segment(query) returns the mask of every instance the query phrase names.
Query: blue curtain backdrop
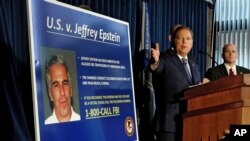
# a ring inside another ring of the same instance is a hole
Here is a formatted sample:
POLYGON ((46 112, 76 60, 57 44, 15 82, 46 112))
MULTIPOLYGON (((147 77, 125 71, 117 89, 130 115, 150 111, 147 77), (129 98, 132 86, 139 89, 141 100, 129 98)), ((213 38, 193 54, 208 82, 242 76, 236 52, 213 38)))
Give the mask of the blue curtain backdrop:
MULTIPOLYGON (((1 126, 3 133, 1 134, 6 140, 21 141, 26 141, 35 140, 32 102, 32 98, 29 57, 28 31, 27 27, 26 2, 25 0, 0 0, 0 35, 1 49, 0 54, 2 58, 0 62, 0 85, 1 105, 4 109, 2 115, 6 126, 1 126)), ((194 46, 190 56, 196 59, 203 77, 206 67, 206 55, 198 54, 198 50, 206 51, 207 25, 207 8, 208 4, 203 0, 149 0, 150 27, 151 39, 154 42, 159 42, 162 51, 163 51, 170 47, 167 38, 171 28, 175 23, 186 25, 192 28, 194 32, 194 46)), ((82 4, 89 6, 93 11, 102 14, 129 22, 130 26, 131 49, 133 57, 133 62, 137 62, 140 60, 139 53, 139 49, 141 30, 141 16, 142 0, 59 0, 72 5, 78 6, 82 4)), ((141 82, 137 82, 136 70, 141 68, 134 66, 135 86, 141 82)), ((141 92, 139 87, 136 90, 136 94, 141 92)), ((140 97, 139 96, 137 103, 139 103, 140 97)))

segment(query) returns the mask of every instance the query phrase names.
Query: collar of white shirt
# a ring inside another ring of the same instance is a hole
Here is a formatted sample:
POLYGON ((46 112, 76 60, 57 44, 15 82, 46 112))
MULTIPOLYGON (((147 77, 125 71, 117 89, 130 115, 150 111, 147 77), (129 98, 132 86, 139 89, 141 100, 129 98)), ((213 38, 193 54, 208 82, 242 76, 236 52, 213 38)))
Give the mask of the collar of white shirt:
POLYGON ((227 71, 229 75, 229 70, 231 67, 235 75, 237 74, 236 67, 236 65, 235 65, 232 67, 225 63, 224 64, 227 70, 227 71))
POLYGON ((181 61, 182 59, 183 58, 187 59, 188 62, 188 57, 187 56, 183 57, 179 55, 180 54, 177 54, 181 61))

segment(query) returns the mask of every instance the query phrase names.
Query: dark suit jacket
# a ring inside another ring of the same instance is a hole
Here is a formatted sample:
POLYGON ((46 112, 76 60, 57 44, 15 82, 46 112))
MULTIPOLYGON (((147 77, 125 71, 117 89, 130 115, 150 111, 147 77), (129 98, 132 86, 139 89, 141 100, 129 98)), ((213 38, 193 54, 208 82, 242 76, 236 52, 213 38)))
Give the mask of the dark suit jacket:
MULTIPOLYGON (((228 73, 224 64, 221 64, 215 67, 211 68, 208 69, 205 75, 205 78, 207 78, 211 81, 213 81, 223 77, 228 76, 228 73)), ((250 70, 246 68, 240 66, 236 66, 237 75, 239 74, 243 74, 250 73, 250 70)))
POLYGON ((153 78, 152 76, 154 91, 155 89, 156 107, 156 113, 154 119, 154 126, 156 131, 165 132, 176 132, 176 123, 181 123, 182 106, 180 104, 180 98, 183 94, 183 90, 187 89, 189 86, 200 83, 200 73, 198 70, 198 65, 189 58, 189 63, 193 79, 191 83, 188 78, 183 65, 181 61, 174 51, 167 51, 169 52, 161 53, 159 65, 156 70, 152 70, 153 78))

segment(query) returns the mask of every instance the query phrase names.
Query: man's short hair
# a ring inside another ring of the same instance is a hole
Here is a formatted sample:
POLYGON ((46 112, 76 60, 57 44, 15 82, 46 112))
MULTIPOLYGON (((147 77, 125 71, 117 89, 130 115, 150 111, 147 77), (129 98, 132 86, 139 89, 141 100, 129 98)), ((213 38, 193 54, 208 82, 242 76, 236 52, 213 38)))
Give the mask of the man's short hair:
POLYGON ((70 77, 67 63, 63 57, 64 56, 54 55, 48 60, 46 60, 45 65, 45 72, 46 80, 47 88, 48 90, 51 86, 51 82, 50 71, 50 67, 55 64, 59 65, 64 66, 67 72, 68 77, 70 85, 71 85, 70 77))

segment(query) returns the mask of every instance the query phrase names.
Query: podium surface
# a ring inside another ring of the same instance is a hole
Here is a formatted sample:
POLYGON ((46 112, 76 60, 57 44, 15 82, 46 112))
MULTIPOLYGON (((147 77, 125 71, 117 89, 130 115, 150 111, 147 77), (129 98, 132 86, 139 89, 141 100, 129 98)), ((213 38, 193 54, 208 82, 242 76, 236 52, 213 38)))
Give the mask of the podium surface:
POLYGON ((183 114, 183 141, 216 141, 223 136, 224 131, 229 128, 231 124, 250 124, 250 74, 246 74, 240 75, 226 77, 219 79, 215 81, 200 85, 187 89, 184 93, 184 100, 187 100, 187 112, 183 114))

